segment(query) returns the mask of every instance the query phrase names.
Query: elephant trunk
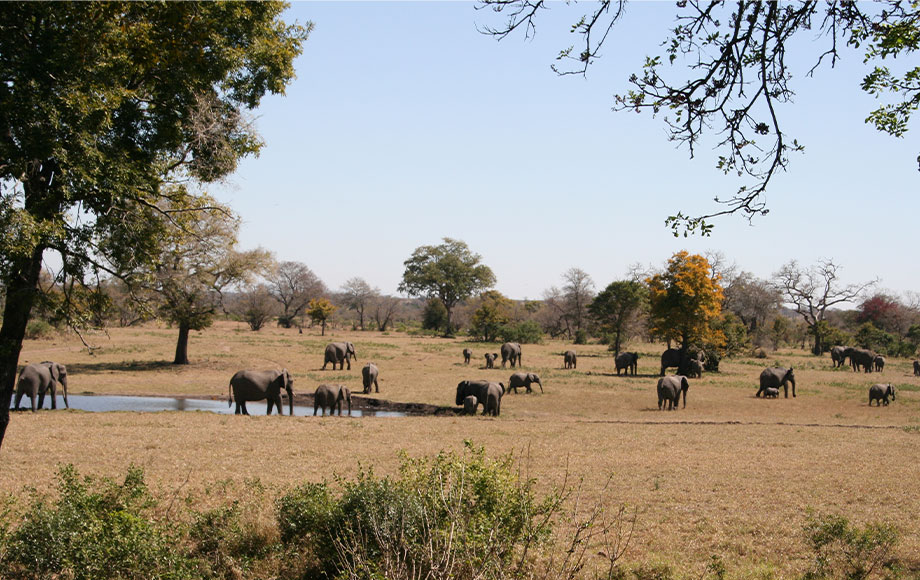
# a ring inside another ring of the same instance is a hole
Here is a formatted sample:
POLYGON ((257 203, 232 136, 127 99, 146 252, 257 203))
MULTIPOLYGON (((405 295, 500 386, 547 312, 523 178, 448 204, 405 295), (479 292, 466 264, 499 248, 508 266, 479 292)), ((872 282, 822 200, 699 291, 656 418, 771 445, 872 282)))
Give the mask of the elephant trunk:
MULTIPOLYGON (((293 404, 293 392, 291 388, 290 387, 286 389, 287 391, 288 396, 289 400, 289 406, 290 416, 294 417, 293 404)), ((280 413, 280 408, 279 410, 279 415, 280 413)))
POLYGON ((542 386, 542 382, 540 380, 536 380, 537 384, 540 386, 541 394, 544 393, 543 387, 542 386))
POLYGON ((69 405, 67 391, 67 376, 62 376, 59 382, 61 386, 63 392, 63 396, 65 404, 65 408, 69 409, 69 405))

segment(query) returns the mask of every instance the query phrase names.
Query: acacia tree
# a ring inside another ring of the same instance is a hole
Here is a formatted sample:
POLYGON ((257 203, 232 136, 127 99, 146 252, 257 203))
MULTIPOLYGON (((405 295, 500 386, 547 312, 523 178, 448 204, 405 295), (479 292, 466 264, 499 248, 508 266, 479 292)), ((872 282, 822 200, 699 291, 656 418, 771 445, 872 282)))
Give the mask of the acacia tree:
POLYGON ((306 313, 314 324, 321 324, 321 335, 324 336, 328 319, 332 316, 338 308, 325 298, 316 298, 310 300, 307 307, 306 313))
POLYGON ((285 328, 290 328, 298 316, 304 314, 311 299, 317 298, 326 294, 326 286, 304 263, 293 261, 283 261, 269 271, 267 278, 270 291, 277 301, 281 304, 283 311, 278 323, 285 328))
POLYGON ((589 312, 599 325, 601 330, 612 337, 615 356, 619 354, 622 342, 629 339, 635 326, 637 316, 647 303, 648 291, 644 284, 634 280, 613 281, 596 296, 589 306, 589 312))
POLYGON ((442 244, 418 247, 404 264, 406 268, 398 288, 400 292, 416 297, 422 296, 439 300, 447 311, 444 337, 451 336, 451 316, 454 306, 474 294, 490 288, 495 284, 495 276, 489 267, 480 263, 482 257, 471 252, 465 242, 445 237, 442 244))
POLYGON ((839 275, 840 266, 830 259, 825 259, 810 267, 801 267, 796 260, 790 261, 774 274, 774 283, 782 294, 786 303, 792 306, 796 313, 800 315, 814 338, 812 353, 819 356, 826 350, 824 336, 827 331, 826 314, 829 307, 858 300, 867 290, 877 284, 876 280, 865 283, 858 283, 841 286, 839 275))
POLYGON ((681 251, 670 258, 664 271, 648 278, 650 314, 649 319, 651 335, 669 341, 675 341, 680 345, 681 359, 680 374, 686 374, 685 362, 688 358, 687 351, 691 345, 700 345, 704 342, 719 343, 718 330, 714 329, 711 323, 721 312, 723 293, 717 276, 712 276, 711 268, 705 257, 681 251))
POLYGON ((154 262, 156 246, 143 222, 169 191, 161 186, 168 180, 214 180, 233 172, 239 158, 257 152, 262 144, 245 120, 245 112, 257 107, 266 92, 281 93, 293 76, 293 63, 311 26, 287 26, 282 20, 283 2, 251 3, 145 3, 136 2, 8 3, 0 12, 0 171, 0 257, 0 273, 5 291, 4 321, 0 327, 0 444, 9 421, 8 413, 24 332, 38 293, 37 282, 46 250, 59 252, 64 266, 60 274, 80 281, 90 265, 116 273, 154 262))
MULTIPOLYGON (((614 110, 664 112, 670 140, 687 147, 692 158, 707 130, 719 136, 717 168, 725 173, 747 177, 744 184, 726 199, 715 198, 725 208, 695 217, 679 212, 666 220, 676 235, 699 229, 706 236, 712 227, 708 220, 716 216, 739 213, 750 218, 768 213, 763 193, 774 176, 788 165, 790 153, 803 151, 803 147, 782 128, 782 105, 789 102, 794 94, 791 72, 785 60, 789 50, 799 54, 815 47, 810 56, 814 65, 809 74, 826 62, 833 66, 840 58, 844 46, 863 50, 862 60, 875 64, 862 81, 861 89, 874 96, 887 96, 891 101, 870 112, 865 120, 881 131, 900 137, 906 132, 911 115, 920 105, 920 66, 908 66, 895 73, 879 61, 914 52, 920 48, 920 12, 915 1, 883 0, 871 3, 808 0, 792 3, 739 0, 732 2, 709 0, 684 0, 677 3, 676 24, 662 43, 663 54, 647 56, 640 72, 629 77, 632 89, 615 97, 614 110)), ((570 31, 580 37, 578 49, 573 45, 561 51, 553 68, 559 75, 586 75, 619 20, 625 15, 626 0, 599 0, 587 11, 574 15, 570 31)), ((539 11, 550 7, 546 0, 479 0, 479 4, 505 16, 503 23, 482 30, 501 39, 520 29, 527 38, 535 33, 539 11)), ((590 3, 570 3, 578 8, 590 3)))

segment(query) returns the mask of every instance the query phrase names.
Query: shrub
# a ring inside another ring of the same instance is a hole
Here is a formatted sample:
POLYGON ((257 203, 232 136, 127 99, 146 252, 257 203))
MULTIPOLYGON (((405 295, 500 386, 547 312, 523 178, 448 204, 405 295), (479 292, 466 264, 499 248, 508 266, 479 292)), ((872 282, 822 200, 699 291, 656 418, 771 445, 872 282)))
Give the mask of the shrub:
POLYGON ((502 341, 518 342, 524 344, 537 344, 542 342, 543 333, 541 327, 536 321, 529 320, 519 322, 505 325, 501 327, 498 334, 502 341))
POLYGON ((805 527, 805 531, 814 554, 814 561, 811 569, 803 576, 807 580, 814 580, 828 578, 844 578, 848 580, 858 580, 866 578, 874 571, 880 568, 893 569, 898 563, 889 556, 898 540, 896 531, 888 525, 873 523, 862 529, 853 525, 843 516, 829 515, 820 517, 812 517, 805 527))
POLYGON ((44 320, 40 319, 33 319, 28 322, 24 338, 32 340, 52 338, 55 332, 55 330, 53 326, 44 320))
POLYGON ((69 465, 61 468, 58 474, 58 498, 53 502, 36 496, 17 527, 6 535, 0 568, 4 570, 4 578, 23 579, 58 577, 90 580, 115 578, 195 578, 193 562, 172 550, 174 535, 172 530, 147 516, 154 503, 144 482, 142 469, 135 467, 130 468, 123 483, 119 484, 107 479, 81 478, 73 466, 69 465))
POLYGON ((586 330, 582 329, 578 329, 575 333, 574 344, 578 345, 582 345, 587 344, 588 336, 586 330))

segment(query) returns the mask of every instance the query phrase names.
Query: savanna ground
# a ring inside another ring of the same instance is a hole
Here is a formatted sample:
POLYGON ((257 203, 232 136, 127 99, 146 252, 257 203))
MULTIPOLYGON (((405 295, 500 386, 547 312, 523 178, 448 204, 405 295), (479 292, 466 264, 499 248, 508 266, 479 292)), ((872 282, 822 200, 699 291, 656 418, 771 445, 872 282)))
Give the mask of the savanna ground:
MULTIPOLYGON (((765 359, 741 358, 723 361, 720 371, 691 381, 687 407, 676 412, 658 412, 655 390, 661 346, 637 342, 629 347, 640 352, 638 377, 616 376, 612 356, 604 345, 578 346, 578 370, 563 370, 562 352, 572 346, 556 340, 523 347, 523 369, 541 374, 546 393, 505 395, 500 418, 449 416, 386 418, 222 416, 205 412, 105 413, 66 411, 15 414, 0 453, 0 493, 25 500, 28 486, 52 491, 58 466, 70 462, 82 473, 119 478, 132 463, 141 466, 157 496, 205 504, 245 497, 255 481, 278 493, 302 482, 353 476, 362 465, 384 475, 398 468, 400 449, 412 456, 428 456, 443 450, 462 451, 465 439, 486 447, 488 455, 515 454, 523 471, 545 488, 581 479, 582 501, 618 508, 623 503, 637 513, 637 527, 625 561, 667 564, 685 576, 700 577, 713 554, 721 557, 734 577, 794 576, 806 569, 810 556, 803 528, 811 514, 841 514, 856 523, 885 522, 900 530, 897 555, 916 570, 920 565, 920 492, 920 383, 907 359, 890 359, 882 375, 833 369, 828 357, 817 358, 798 350, 781 350, 765 359), (798 398, 754 399, 760 369, 774 364, 796 368, 798 398), (896 386, 898 399, 888 407, 867 406, 867 389, 877 381, 896 386)), ((355 392, 361 390, 360 368, 369 360, 380 366, 380 399, 452 406, 457 382, 465 378, 488 378, 506 383, 511 369, 484 370, 484 352, 498 352, 498 345, 393 333, 332 331, 322 338, 317 332, 267 328, 255 334, 239 323, 222 322, 190 339, 191 366, 172 366, 176 330, 157 325, 113 330, 90 338, 100 348, 90 355, 75 338, 27 341, 20 362, 54 360, 68 365, 71 394, 186 395, 226 398, 230 376, 239 369, 286 367, 293 372, 295 393, 312 392, 320 382, 345 383, 355 392), (359 358, 350 371, 321 371, 325 343, 336 340, 354 341, 359 358), (475 352, 471 366, 464 366, 461 351, 468 346, 475 352)))

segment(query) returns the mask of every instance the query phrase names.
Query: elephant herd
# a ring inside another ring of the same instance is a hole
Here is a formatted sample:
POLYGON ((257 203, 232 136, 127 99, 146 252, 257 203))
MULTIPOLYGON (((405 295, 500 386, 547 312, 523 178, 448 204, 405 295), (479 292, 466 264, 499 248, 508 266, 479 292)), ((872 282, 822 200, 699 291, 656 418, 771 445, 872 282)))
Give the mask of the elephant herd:
MULTIPOLYGON (((853 371, 858 372, 861 368, 865 373, 878 372, 882 372, 886 361, 884 356, 878 354, 871 350, 846 346, 835 346, 830 349, 832 362, 835 368, 839 368, 846 364, 848 358, 853 371)), ((917 374, 917 364, 915 361, 915 374, 917 374)))
MULTIPOLYGON (((464 380, 457 385, 455 404, 463 406, 463 414, 474 415, 481 404, 483 408, 483 415, 500 416, 501 400, 504 394, 512 391, 517 394, 519 388, 524 388, 526 393, 532 393, 532 384, 537 384, 543 394, 542 382, 538 374, 526 372, 515 372, 510 376, 507 388, 504 383, 485 380, 464 380)), ((500 348, 502 362, 500 367, 505 368, 509 361, 512 368, 522 364, 522 351, 520 343, 506 342, 500 348)), ((494 369, 499 353, 485 353, 485 369, 494 369)), ((473 355, 470 348, 463 349, 464 364, 469 364, 473 355)), ((569 351, 572 355, 572 363, 574 366, 574 351, 569 351)))

